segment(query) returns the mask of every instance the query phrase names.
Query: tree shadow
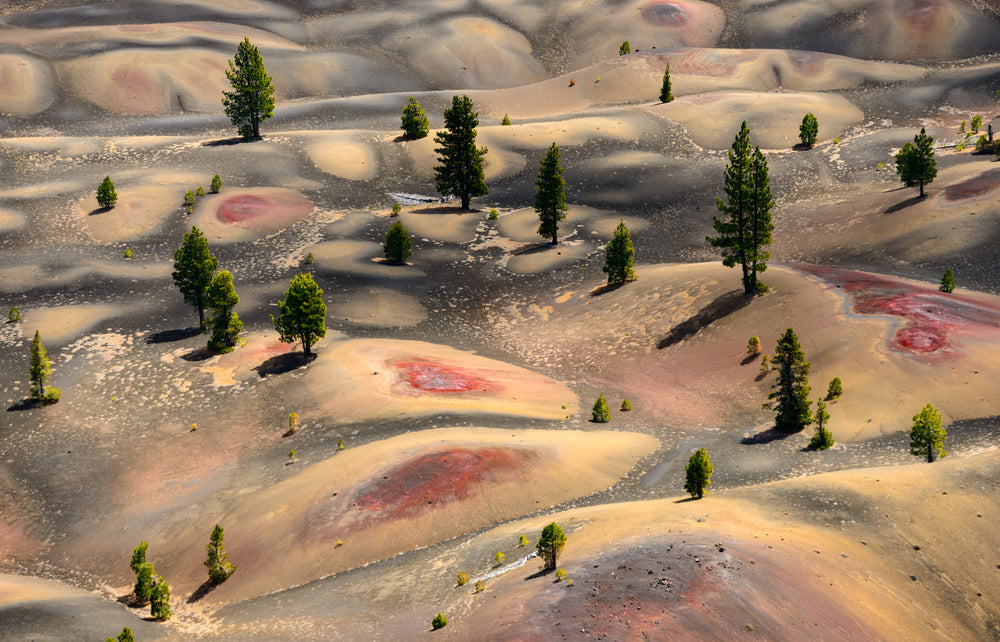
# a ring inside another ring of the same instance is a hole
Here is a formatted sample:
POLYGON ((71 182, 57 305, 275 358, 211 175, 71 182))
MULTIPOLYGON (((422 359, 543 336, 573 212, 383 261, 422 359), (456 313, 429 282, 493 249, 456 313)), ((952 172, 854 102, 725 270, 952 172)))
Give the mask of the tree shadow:
POLYGON ((766 444, 774 441, 783 440, 795 434, 787 432, 779 431, 776 427, 772 427, 753 435, 741 439, 741 444, 747 445, 762 444, 766 444))
POLYGON ((190 327, 190 328, 166 330, 150 334, 145 339, 145 343, 149 345, 174 342, 184 340, 201 334, 201 329, 197 327, 190 327))
POLYGON ((526 577, 525 577, 524 581, 528 581, 546 576, 555 573, 555 569, 547 569, 543 568, 536 572, 526 577))
POLYGON ((590 297, 596 297, 614 291, 624 286, 631 281, 625 281, 621 282, 618 282, 606 284, 597 287, 590 291, 590 297))
POLYGON ((468 214, 481 212, 481 210, 475 208, 471 208, 468 210, 464 210, 460 205, 456 206, 452 205, 439 205, 439 206, 421 209, 418 212, 422 214, 433 214, 437 213, 444 214, 468 214))
POLYGON ((252 142, 255 140, 261 140, 260 138, 254 139, 246 139, 241 136, 234 137, 202 142, 202 147, 215 147, 236 145, 245 142, 252 142))
POLYGON ((816 146, 800 142, 794 145, 792 149, 795 151, 805 151, 813 149, 816 146))
POLYGON ((538 243, 533 243, 522 246, 512 251, 510 255, 514 256, 529 255, 543 252, 549 249, 557 247, 551 244, 551 242, 542 242, 538 243))
POLYGON ((108 212, 112 210, 113 206, 109 207, 99 207, 89 212, 87 216, 93 216, 108 212))
POLYGON ((688 498, 683 498, 675 501, 674 503, 686 503, 696 501, 700 498, 694 497, 686 497, 688 498))
POLYGON ((760 356, 758 355, 749 354, 741 361, 741 365, 748 365, 756 360, 760 356))
POLYGON ((745 295, 742 290, 733 290, 718 297, 703 308, 692 317, 671 329, 667 336, 660 340, 657 345, 657 349, 665 349, 693 336, 703 328, 741 309, 749 304, 754 297, 745 295))
POLYGON ((187 600, 188 605, 189 604, 195 603, 203 598, 215 589, 219 585, 210 579, 206 579, 191 595, 187 600))
POLYGON ((202 347, 185 354, 180 357, 186 361, 193 362, 199 362, 207 360, 216 355, 216 352, 206 347, 202 347))
POLYGON ((274 356, 266 360, 254 369, 261 378, 268 376, 284 374, 304 366, 317 358, 315 353, 307 357, 304 353, 296 352, 290 352, 283 354, 274 356))
POLYGON ((37 403, 29 398, 16 402, 7 408, 7 412, 12 412, 29 410, 39 406, 37 403))
POLYGON ((918 195, 891 206, 884 210, 884 214, 892 214, 914 205, 925 199, 926 195, 922 197, 918 195))

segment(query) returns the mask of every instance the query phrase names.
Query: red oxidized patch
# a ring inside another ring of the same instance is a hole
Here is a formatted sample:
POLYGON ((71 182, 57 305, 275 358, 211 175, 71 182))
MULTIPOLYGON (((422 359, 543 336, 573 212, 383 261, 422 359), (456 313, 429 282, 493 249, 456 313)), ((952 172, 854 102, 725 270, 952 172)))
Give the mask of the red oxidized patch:
POLYGON ((982 196, 997 189, 1000 185, 1000 169, 992 169, 978 175, 956 184, 950 185, 944 189, 944 198, 949 201, 953 201, 970 199, 982 196))
POLYGON ((407 382, 412 388, 426 392, 441 393, 468 392, 475 390, 486 390, 489 386, 487 382, 461 369, 427 361, 413 361, 396 364, 395 367, 403 371, 407 382))
POLYGON ((688 24, 689 19, 687 13, 683 7, 678 4, 671 2, 653 2, 645 5, 641 10, 641 14, 644 19, 651 24, 660 26, 673 27, 682 27, 688 24))
POLYGON ((388 471, 379 479, 374 480, 360 489, 352 507, 361 511, 377 513, 379 518, 388 519, 416 516, 437 506, 463 500, 473 494, 477 488, 522 477, 524 468, 538 457, 533 451, 494 447, 488 448, 447 450, 422 455, 403 463, 388 471))
POLYGON ((265 215, 269 209, 276 205, 273 201, 259 196, 245 195, 228 199, 217 209, 217 216, 220 221, 229 224, 237 223, 265 215))

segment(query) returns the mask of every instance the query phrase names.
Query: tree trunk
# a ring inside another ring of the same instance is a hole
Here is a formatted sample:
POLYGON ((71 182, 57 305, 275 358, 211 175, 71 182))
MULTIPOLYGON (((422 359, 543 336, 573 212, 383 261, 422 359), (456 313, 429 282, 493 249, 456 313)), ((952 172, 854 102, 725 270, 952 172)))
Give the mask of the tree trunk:
POLYGON ((557 231, 553 231, 552 239, 551 243, 552 245, 556 245, 558 244, 557 231))
POLYGON ((470 211, 470 203, 471 197, 467 194, 461 195, 462 209, 465 211, 470 211))
POLYGON ((253 138, 256 139, 260 139, 259 128, 259 123, 260 122, 255 119, 252 123, 253 131, 253 138))
POLYGON ((304 354, 307 358, 311 356, 311 345, 309 341, 303 340, 302 342, 304 353, 304 354))
POLYGON ((198 308, 199 316, 199 329, 204 329, 205 324, 204 315, 204 306, 200 303, 198 308))
POLYGON ((934 449, 932 444, 928 444, 927 459, 928 463, 933 463, 935 455, 934 449))
POLYGON ((921 181, 919 184, 919 188, 920 192, 919 193, 919 197, 922 198, 925 196, 924 187, 924 183, 921 181))

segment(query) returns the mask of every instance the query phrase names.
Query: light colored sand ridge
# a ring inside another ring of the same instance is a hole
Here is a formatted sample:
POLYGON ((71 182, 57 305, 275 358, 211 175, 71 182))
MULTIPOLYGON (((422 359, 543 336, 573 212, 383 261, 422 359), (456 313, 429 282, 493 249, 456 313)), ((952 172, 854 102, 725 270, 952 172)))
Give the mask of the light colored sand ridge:
POLYGON ((0 114, 16 116, 26 116, 36 114, 48 108, 55 100, 53 71, 46 63, 33 57, 10 54, 0 54, 0 114))

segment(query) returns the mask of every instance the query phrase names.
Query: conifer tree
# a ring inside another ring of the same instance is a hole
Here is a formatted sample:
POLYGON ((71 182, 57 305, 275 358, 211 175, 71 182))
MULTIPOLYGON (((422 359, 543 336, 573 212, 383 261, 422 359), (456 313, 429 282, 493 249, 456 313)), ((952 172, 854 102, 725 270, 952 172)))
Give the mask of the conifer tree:
POLYGON ((204 313, 206 305, 206 294, 218 264, 217 260, 210 252, 207 240, 197 226, 193 226, 190 232, 186 233, 182 245, 174 254, 174 269, 172 273, 173 281, 180 291, 186 303, 195 307, 199 315, 199 327, 204 327, 205 323, 204 313))
POLYGON ((565 199, 565 181, 562 175, 562 168, 560 162, 560 151, 554 142, 540 161, 540 169, 536 179, 536 193, 534 203, 534 208, 540 219, 538 234, 544 237, 551 237, 552 246, 558 244, 558 221, 566 219, 568 209, 565 199))
POLYGON ((212 309, 212 315, 209 321, 209 326, 212 333, 207 346, 216 351, 225 353, 231 351, 237 344, 243 325, 233 308, 239 303, 239 297, 234 288, 231 273, 225 270, 221 270, 213 278, 206 292, 206 305, 212 309))
POLYGON ((830 416, 826 409, 826 405, 823 400, 818 400, 815 416, 816 431, 810 441, 809 448, 816 450, 823 450, 828 449, 834 445, 834 440, 832 434, 826 427, 828 421, 830 416))
POLYGON ((911 428, 911 435, 910 452, 915 456, 926 456, 927 462, 933 462, 936 458, 948 455, 943 446, 947 433, 942 426, 942 419, 940 414, 931 404, 927 404, 918 414, 913 417, 914 424, 911 428))
POLYGON ((149 598, 150 604, 150 613, 152 617, 158 621, 167 621, 172 615, 169 603, 171 594, 169 585, 159 576, 154 576, 149 598))
POLYGON ((610 421, 610 410, 602 392, 594 404, 592 410, 592 421, 600 423, 604 423, 610 421))
POLYGON ((230 561, 223 544, 224 534, 222 527, 216 524, 211 534, 209 544, 206 545, 207 559, 204 563, 208 568, 208 576, 210 581, 216 585, 224 581, 234 572, 236 567, 230 561))
POLYGON ((273 116, 274 110, 274 88, 271 83, 271 77, 267 75, 260 52, 257 47, 251 44, 247 37, 238 46, 235 58, 229 61, 226 75, 234 90, 230 92, 223 92, 222 103, 226 114, 245 140, 260 139, 259 127, 262 122, 273 116))
POLYGON ((603 270, 608 275, 607 284, 613 284, 623 283, 635 279, 636 275, 633 269, 635 253, 629 231, 621 219, 612 238, 606 247, 606 258, 603 270))
POLYGON ((308 273, 302 273, 292 278, 289 289, 285 293, 285 299, 279 302, 279 317, 271 316, 271 320, 280 336, 281 341, 287 343, 301 342, 305 356, 311 356, 311 346, 326 334, 325 318, 326 314, 326 305, 322 299, 323 291, 308 273))
POLYGON ((954 275, 951 269, 946 269, 940 281, 939 290, 946 293, 952 293, 955 287, 955 282, 954 275))
POLYGON ((151 585, 155 572, 152 564, 146 561, 146 555, 148 548, 148 543, 144 541, 134 549, 130 563, 130 567, 136 575, 136 582, 133 589, 133 593, 136 603, 140 605, 144 605, 149 602, 151 590, 151 585))
POLYGON ((215 174, 212 179, 210 185, 210 189, 211 193, 219 193, 222 186, 222 182, 221 178, 219 174, 215 174))
POLYGON ((906 187, 919 186, 921 198, 925 196, 924 186, 933 181, 937 174, 936 163, 933 150, 933 138, 926 135, 925 128, 921 128, 920 133, 916 135, 912 143, 906 143, 896 155, 896 171, 906 187))
POLYGON ((401 125, 404 135, 404 140, 415 140, 423 138, 427 136, 429 132, 429 122, 425 111, 417 100, 412 96, 410 96, 408 102, 402 110, 401 125))
POLYGON ((631 53, 631 49, 629 41, 625 40, 620 46, 619 55, 627 55, 631 53))
POLYGON ((543 561, 545 570, 554 570, 558 562, 558 557, 565 546, 567 538, 562 529, 554 521, 543 528, 540 538, 535 547, 543 561))
POLYGON ((47 356, 47 352, 41 339, 39 331, 36 330, 31 347, 29 374, 30 399, 37 403, 45 405, 54 403, 60 399, 61 391, 57 388, 47 387, 46 383, 52 372, 51 360, 47 356))
POLYGON ((805 359, 805 355, 792 328, 788 328, 778 342, 772 362, 772 367, 778 374, 778 380, 768 398, 776 411, 775 428, 782 432, 799 432, 813 420, 810 408, 811 402, 808 397, 811 390, 807 379, 811 366, 805 359))
POLYGON ((686 478, 684 489, 694 498, 701 499, 707 491, 706 488, 711 482, 710 480, 713 470, 708 454, 705 448, 701 448, 693 454, 685 468, 686 478))
POLYGON ((390 263, 402 265, 411 254, 411 239, 408 231, 401 221, 396 221, 388 230, 385 237, 384 250, 385 257, 390 263))
POLYGON ((802 144, 811 149, 816 143, 818 134, 818 121, 814 114, 808 112, 803 118, 800 128, 800 139, 802 144))
POLYGON ((122 631, 116 638, 108 637, 105 642, 135 642, 134 635, 129 627, 124 627, 122 631))
POLYGON ((671 92, 672 86, 671 88, 670 69, 669 64, 667 64, 664 71, 659 99, 661 103, 667 103, 673 101, 674 97, 671 92))
POLYGON ((444 112, 445 129, 435 135, 436 152, 439 156, 440 165, 435 168, 437 190, 443 195, 460 196, 463 210, 469 211, 471 197, 487 195, 489 191, 484 178, 484 157, 489 149, 476 146, 478 115, 473 109, 473 104, 469 96, 453 96, 452 107, 444 112))
POLYGON ((106 176, 97 189, 97 201, 101 208, 108 209, 113 208, 117 201, 118 197, 114 185, 109 176, 106 176))
POLYGON ((725 172, 725 190, 728 203, 717 197, 717 207, 727 218, 714 217, 713 222, 717 237, 707 237, 707 241, 714 247, 722 248, 723 264, 728 267, 742 266, 744 294, 759 294, 765 287, 757 278, 758 273, 766 270, 769 253, 762 248, 771 243, 773 226, 770 211, 774 204, 769 183, 767 161, 758 148, 751 150, 748 125, 744 121, 729 153, 729 163, 725 172))

